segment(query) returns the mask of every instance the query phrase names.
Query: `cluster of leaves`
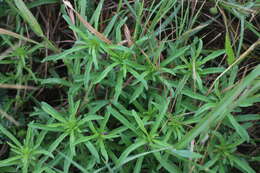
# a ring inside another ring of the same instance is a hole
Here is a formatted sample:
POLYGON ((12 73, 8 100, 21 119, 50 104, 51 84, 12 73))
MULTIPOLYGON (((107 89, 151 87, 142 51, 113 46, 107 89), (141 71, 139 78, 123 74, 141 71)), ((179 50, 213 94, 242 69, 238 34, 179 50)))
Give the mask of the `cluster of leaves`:
MULTIPOLYGON (((36 99, 37 91, 25 92, 19 89, 15 98, 0 106, 7 112, 15 112, 24 117, 23 113, 17 112, 31 102, 37 105, 31 113, 29 119, 22 119, 26 125, 26 134, 13 135, 17 129, 6 130, 9 124, 0 124, 0 134, 4 136, 11 149, 8 158, 0 161, 0 172, 33 172, 37 173, 74 172, 175 172, 230 172, 234 169, 249 173, 256 172, 247 162, 259 160, 259 157, 251 157, 237 152, 237 147, 244 143, 257 144, 257 139, 250 137, 247 130, 255 125, 255 121, 260 119, 259 114, 244 114, 243 108, 252 106, 259 101, 259 83, 260 65, 257 66, 240 81, 238 68, 240 61, 236 61, 235 55, 239 56, 242 49, 244 28, 247 28, 259 36, 259 32, 248 21, 249 14, 245 13, 256 7, 257 3, 252 2, 242 5, 231 2, 220 1, 217 5, 221 8, 232 11, 241 23, 241 38, 234 51, 227 31, 224 49, 208 50, 204 47, 203 40, 195 34, 211 24, 216 18, 201 24, 197 22, 202 10, 191 13, 191 3, 184 4, 176 0, 151 1, 149 4, 138 0, 134 2, 120 0, 115 15, 105 21, 101 19, 104 0, 99 2, 91 17, 87 15, 89 1, 83 0, 75 1, 75 9, 66 1, 61 7, 61 13, 72 31, 76 39, 75 43, 68 49, 60 51, 44 34, 39 23, 22 0, 7 1, 10 11, 23 18, 42 42, 37 42, 17 34, 0 30, 2 40, 0 45, 12 47, 11 51, 0 56, 0 63, 6 65, 13 70, 8 73, 1 72, 1 83, 13 83, 21 85, 28 85, 33 83, 42 88, 50 88, 59 87, 62 93, 58 104, 54 106, 36 99), (44 58, 35 58, 44 47, 53 51, 60 52, 44 58), (48 63, 49 67, 45 78, 34 66, 48 63), (64 64, 65 77, 60 75, 57 64, 64 64), (6 35, 18 38, 19 42, 15 44, 13 38, 6 35), (227 61, 219 63, 221 58, 227 61), (16 108, 10 111, 12 105, 16 108), (73 21, 78 16, 78 21, 73 21)), ((24 34, 24 28, 20 27, 16 31, 24 34)), ((58 2, 49 0, 46 4, 58 2)), ((36 1, 36 6, 44 4, 36 1)))

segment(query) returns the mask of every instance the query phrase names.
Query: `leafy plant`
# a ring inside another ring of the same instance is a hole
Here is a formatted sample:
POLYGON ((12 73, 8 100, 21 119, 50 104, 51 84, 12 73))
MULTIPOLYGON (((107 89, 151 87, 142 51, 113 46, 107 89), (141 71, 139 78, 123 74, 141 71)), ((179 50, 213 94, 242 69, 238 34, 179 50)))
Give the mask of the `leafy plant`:
POLYGON ((78 0, 73 2, 52 0, 31 2, 15 0, 4 2, 5 8, 0 8, 1 25, 0 32, 0 65, 0 97, 0 112, 3 116, 0 127, 1 142, 0 147, 0 172, 33 172, 37 173, 102 172, 138 173, 143 172, 203 172, 220 173, 238 171, 248 173, 258 172, 254 162, 259 160, 257 148, 259 144, 259 118, 258 109, 260 83, 259 82, 260 67, 257 63, 259 40, 249 45, 245 42, 260 37, 257 25, 258 6, 257 2, 209 1, 205 2, 168 0, 134 1, 122 0, 116 1, 100 1, 78 0), (243 151, 244 144, 252 150, 243 151), (212 8, 218 11, 211 16, 212 8))
POLYGON ((32 171, 38 160, 41 156, 45 156, 53 158, 55 157, 49 152, 41 147, 41 143, 42 143, 44 138, 45 138, 46 133, 44 132, 38 132, 29 127, 27 130, 27 134, 22 144, 13 134, 12 134, 1 125, 0 126, 0 132, 7 136, 12 142, 8 142, 8 144, 11 148, 11 155, 12 156, 7 159, 3 160, 0 161, 0 167, 13 166, 17 167, 16 168, 16 170, 20 170, 24 173, 31 171, 32 171))

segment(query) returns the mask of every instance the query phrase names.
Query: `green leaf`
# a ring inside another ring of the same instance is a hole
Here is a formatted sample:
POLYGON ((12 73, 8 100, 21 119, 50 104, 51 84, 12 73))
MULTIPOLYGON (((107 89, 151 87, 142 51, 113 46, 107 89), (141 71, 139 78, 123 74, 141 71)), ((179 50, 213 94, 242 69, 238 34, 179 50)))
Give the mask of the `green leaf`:
POLYGON ((64 138, 68 136, 68 134, 66 133, 61 134, 49 147, 48 150, 51 154, 55 149, 56 151, 56 149, 61 142, 62 142, 64 138))
POLYGON ((230 122, 236 131, 240 136, 241 138, 248 142, 249 142, 250 137, 249 136, 246 130, 246 129, 243 128, 236 120, 233 116, 232 114, 228 114, 227 117, 230 122))
POLYGON ((22 1, 24 0, 14 0, 16 6, 20 13, 20 14, 24 19, 30 26, 37 36, 41 37, 43 36, 43 32, 39 24, 36 19, 29 10, 26 6, 24 2, 22 1))
POLYGON ((82 50, 87 48, 87 46, 85 45, 82 46, 76 46, 67 50, 65 50, 61 53, 56 55, 49 56, 43 59, 42 62, 51 61, 55 61, 60 60, 66 58, 70 58, 73 56, 67 56, 75 52, 82 51, 82 50))
POLYGON ((141 171, 142 165, 144 158, 144 156, 141 156, 138 158, 137 159, 133 173, 140 173, 141 171))
POLYGON ((164 68, 160 68, 160 72, 163 73, 168 73, 172 75, 176 76, 176 72, 175 74, 174 69, 164 68))
POLYGON ((21 156, 13 156, 15 157, 11 157, 7 159, 5 159, 0 161, 0 167, 4 167, 8 166, 17 165, 19 164, 21 160, 21 156))
POLYGON ((149 154, 162 151, 167 150, 171 147, 162 147, 164 148, 156 149, 146 152, 144 152, 134 155, 128 157, 124 160, 123 161, 119 166, 121 166, 133 160, 140 158, 149 154))
MULTIPOLYGON (((157 105, 155 102, 154 104, 157 108, 159 111, 159 113, 157 114, 155 122, 154 122, 152 127, 150 131, 150 135, 152 135, 157 136, 158 134, 157 135, 157 131, 160 127, 160 123, 161 125, 164 121, 163 120, 166 115, 167 117, 167 112, 169 107, 170 101, 171 100, 167 98, 163 98, 162 96, 162 98, 157 105)), ((157 97, 159 98, 158 95, 157 97)))
POLYGON ((200 65, 204 64, 209 61, 214 59, 225 53, 225 50, 219 50, 212 52, 212 53, 204 58, 203 59, 203 60, 199 62, 200 65))
POLYGON ((221 73, 225 71, 225 68, 219 67, 213 67, 209 68, 204 68, 202 72, 199 73, 205 75, 207 74, 210 74, 221 73))
MULTIPOLYGON (((180 93, 194 99, 200 100, 206 102, 212 102, 211 97, 208 96, 208 97, 204 95, 198 93, 194 93, 191 89, 187 88, 183 87, 185 88, 179 89, 179 91, 180 93)), ((179 84, 174 81, 170 80, 172 81, 168 81, 172 87, 177 88, 177 89, 180 88, 179 84)), ((183 80, 187 77, 185 76, 182 81, 185 81, 183 80)))
POLYGON ((70 164, 71 163, 79 170, 83 173, 88 173, 88 172, 84 167, 80 165, 76 162, 73 160, 72 161, 72 157, 66 155, 61 152, 59 152, 59 156, 60 155, 65 158, 65 161, 70 164))
MULTIPOLYGON (((80 106, 80 100, 79 100, 75 102, 73 101, 73 97, 74 93, 75 92, 70 92, 73 93, 71 96, 69 92, 69 115, 70 113, 69 118, 71 120, 75 120, 76 118, 76 116, 80 106)), ((72 89, 71 87, 70 89, 72 89)))
POLYGON ((158 152, 154 153, 153 153, 155 157, 160 164, 161 165, 169 172, 172 173, 181 173, 177 166, 173 163, 172 162, 170 163, 162 157, 160 153, 158 152))
POLYGON ((136 131, 135 127, 124 117, 117 111, 110 106, 108 106, 107 110, 109 110, 107 111, 111 113, 111 115, 112 115, 117 119, 124 125, 130 129, 134 132, 136 131))
POLYGON ((104 35, 104 36, 108 37, 109 34, 113 28, 113 27, 117 26, 115 24, 117 21, 119 15, 117 12, 110 21, 103 33, 104 35))
POLYGON ((143 121, 141 119, 133 109, 132 112, 132 113, 140 129, 148 136, 148 133, 146 129, 145 128, 143 121))
POLYGON ((76 155, 75 144, 74 146, 75 140, 75 136, 74 131, 71 131, 69 135, 69 146, 71 155, 74 156, 76 155))
POLYGON ((101 152, 101 154, 104 158, 106 163, 107 162, 108 162, 109 157, 108 159, 108 154, 104 143, 102 139, 99 143, 100 150, 101 152))
POLYGON ((144 140, 138 140, 124 150, 124 152, 122 153, 117 161, 116 166, 118 169, 122 164, 123 166, 124 162, 130 153, 137 149, 138 148, 146 144, 146 141, 144 140))
POLYGON ((63 125, 62 123, 48 124, 47 125, 36 123, 30 123, 29 126, 33 128, 38 129, 49 131, 58 132, 63 132, 64 130, 63 128, 59 128, 63 125))
POLYGON ((47 78, 49 79, 44 79, 40 80, 42 85, 47 84, 52 84, 61 85, 69 87, 73 86, 72 85, 72 84, 66 80, 59 78, 47 78))
POLYGON ((0 131, 5 135, 18 146, 21 147, 22 147, 22 144, 18 141, 16 137, 12 135, 9 131, 0 124, 0 131))
POLYGON ((259 103, 260 101, 260 94, 256 95, 255 95, 247 99, 246 99, 242 102, 241 102, 239 106, 242 107, 249 107, 254 105, 255 103, 259 103))
POLYGON ((248 173, 256 173, 250 166, 247 162, 248 161, 246 161, 234 156, 230 156, 233 162, 234 161, 236 165, 236 166, 248 173))
POLYGON ((147 74, 145 73, 142 75, 138 74, 136 71, 131 68, 127 68, 130 73, 137 79, 137 82, 141 81, 140 82, 142 83, 146 90, 148 89, 148 85, 146 80, 143 78, 146 76, 142 76, 147 74))
POLYGON ((78 125, 84 125, 86 122, 95 120, 99 120, 104 119, 102 116, 94 115, 86 115, 86 117, 82 118, 84 119, 79 120, 78 125))
POLYGON ((197 116, 208 110, 209 110, 215 107, 216 105, 216 103, 207 103, 205 104, 199 108, 196 112, 194 116, 196 117, 197 116))
POLYGON ((230 65, 235 61, 235 57, 232 46, 230 39, 229 34, 230 33, 226 32, 225 41, 225 51, 227 55, 227 61, 228 65, 230 65))
POLYGON ((185 55, 184 54, 190 47, 191 46, 188 46, 181 48, 176 51, 172 52, 173 55, 169 57, 163 61, 161 62, 161 66, 164 67, 168 65, 170 63, 175 59, 178 57, 183 56, 181 55, 185 55))
POLYGON ((37 154, 49 156, 49 157, 54 159, 54 158, 53 154, 46 150, 42 149, 38 150, 37 150, 33 153, 36 154, 37 154))
POLYGON ((32 2, 31 2, 27 4, 26 4, 29 9, 31 8, 38 7, 38 6, 50 4, 59 3, 59 0, 43 0, 45 1, 40 0, 36 0, 32 2))
POLYGON ((89 151, 95 158, 98 164, 99 162, 100 164, 100 158, 98 152, 95 147, 92 143, 88 141, 89 142, 85 142, 85 146, 87 147, 89 151))
POLYGON ((256 161, 260 162, 260 156, 256 157, 252 157, 251 159, 252 161, 256 161))
POLYGON ((55 109, 45 102, 42 102, 41 105, 42 105, 42 109, 47 113, 57 120, 61 122, 66 123, 67 121, 63 116, 62 114, 55 110, 55 109))
POLYGON ((120 134, 128 129, 128 128, 124 126, 120 126, 122 127, 119 127, 111 131, 106 135, 103 137, 106 139, 110 139, 120 137, 120 134))
POLYGON ((74 145, 78 145, 78 144, 87 142, 92 139, 94 139, 98 137, 97 135, 93 135, 89 136, 85 136, 81 137, 78 139, 77 138, 77 142, 76 140, 74 145))
POLYGON ((121 70, 118 75, 116 84, 115 89, 115 93, 114 100, 117 102, 118 99, 121 94, 123 85, 123 81, 124 75, 123 77, 124 73, 123 70, 121 70))
POLYGON ((175 154, 182 157, 186 158, 195 159, 200 158, 203 156, 199 154, 188 150, 179 150, 171 149, 170 151, 175 154))
POLYGON ((142 83, 141 82, 137 88, 136 88, 134 92, 131 96, 130 98, 130 102, 128 103, 131 103, 137 99, 143 91, 144 89, 144 87, 142 83))
POLYGON ((90 23, 94 23, 95 30, 96 28, 98 31, 99 21, 100 23, 99 19, 101 15, 102 8, 104 1, 105 0, 100 0, 102 1, 99 1, 98 5, 93 14, 92 15, 90 22, 90 23))
POLYGON ((251 121, 255 121, 260 120, 260 114, 245 114, 241 115, 238 115, 234 117, 238 122, 251 121))
POLYGON ((114 67, 118 65, 118 63, 114 63, 110 65, 93 81, 93 84, 96 84, 103 80, 107 75, 114 67))

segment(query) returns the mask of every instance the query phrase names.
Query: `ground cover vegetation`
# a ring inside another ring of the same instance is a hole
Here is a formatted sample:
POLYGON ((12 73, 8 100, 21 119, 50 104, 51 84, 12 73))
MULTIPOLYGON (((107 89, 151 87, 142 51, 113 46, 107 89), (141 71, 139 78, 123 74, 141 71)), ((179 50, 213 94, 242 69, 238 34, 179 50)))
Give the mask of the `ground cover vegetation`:
POLYGON ((43 173, 117 173, 161 173, 165 172, 176 173, 195 173, 199 172, 218 173, 240 172, 247 173, 255 173, 260 171, 260 77, 260 48, 260 1, 207 0, 60 0, 0 0, 0 172, 43 173))

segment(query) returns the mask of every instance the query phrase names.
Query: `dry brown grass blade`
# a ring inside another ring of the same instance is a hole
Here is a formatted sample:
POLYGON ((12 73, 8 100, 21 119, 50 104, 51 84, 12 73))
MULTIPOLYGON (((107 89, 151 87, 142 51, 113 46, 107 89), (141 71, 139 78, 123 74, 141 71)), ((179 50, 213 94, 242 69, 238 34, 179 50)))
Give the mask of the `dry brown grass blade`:
POLYGON ((5 84, 0 84, 0 88, 9 89, 18 89, 33 90, 37 90, 38 88, 30 86, 20 85, 5 84))
POLYGON ((124 26, 124 34, 125 36, 129 47, 133 45, 133 40, 132 42, 130 31, 126 24, 124 26))
POLYGON ((79 19, 89 31, 95 35, 101 40, 105 42, 105 43, 112 44, 112 42, 108 39, 101 33, 99 32, 95 29, 82 17, 78 13, 74 11, 78 17, 79 19))
MULTIPOLYGON (((68 13, 71 20, 74 25, 75 23, 75 18, 73 10, 69 9, 68 8, 68 13)), ((73 33, 76 39, 77 41, 78 39, 78 38, 76 33, 73 29, 73 33)))
POLYGON ((30 39, 18 34, 11 31, 5 30, 7 29, 0 28, 0 34, 5 35, 11 36, 16 38, 19 39, 29 42, 36 44, 41 44, 35 41, 30 39))
POLYGON ((86 21, 73 7, 69 1, 65 0, 63 0, 64 5, 65 3, 66 8, 68 8, 72 10, 76 15, 79 19, 90 32, 96 36, 101 40, 105 42, 105 43, 112 44, 112 42, 108 39, 101 33, 96 30, 96 29, 91 26, 91 24, 86 21))
POLYGON ((12 116, 8 115, 5 111, 0 108, 0 114, 5 118, 16 125, 16 126, 20 126, 19 122, 16 121, 12 116))

